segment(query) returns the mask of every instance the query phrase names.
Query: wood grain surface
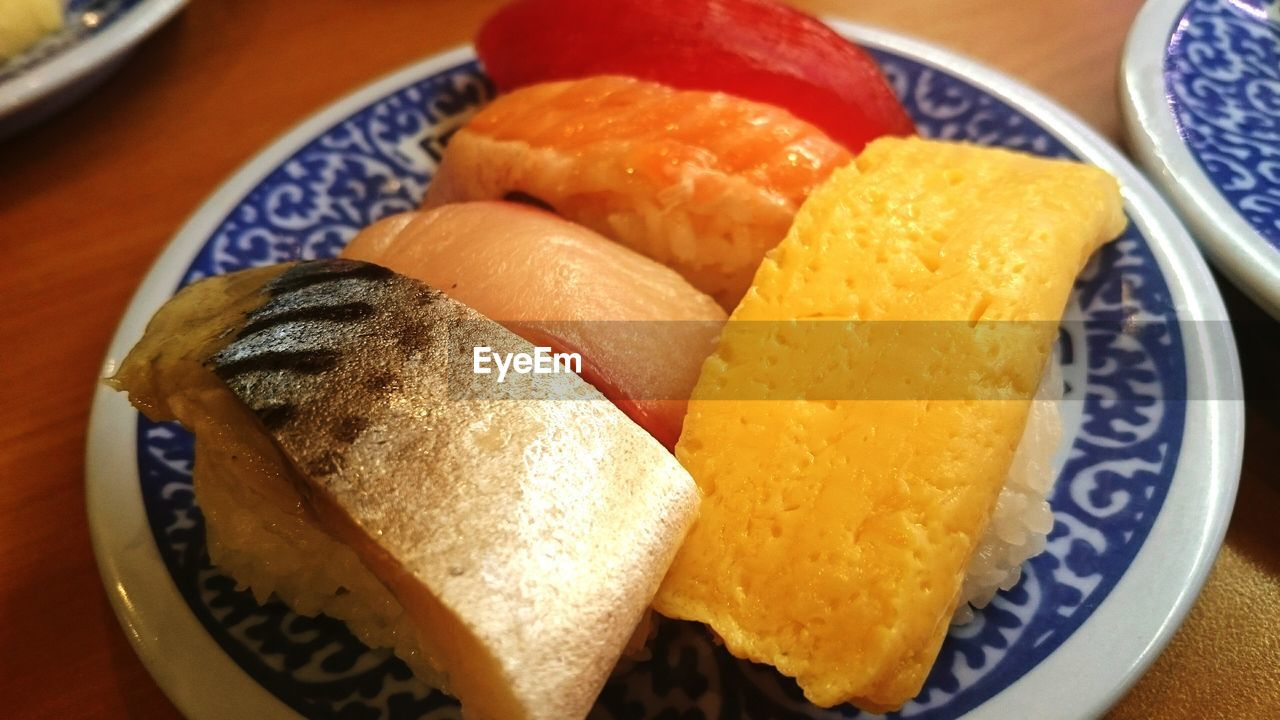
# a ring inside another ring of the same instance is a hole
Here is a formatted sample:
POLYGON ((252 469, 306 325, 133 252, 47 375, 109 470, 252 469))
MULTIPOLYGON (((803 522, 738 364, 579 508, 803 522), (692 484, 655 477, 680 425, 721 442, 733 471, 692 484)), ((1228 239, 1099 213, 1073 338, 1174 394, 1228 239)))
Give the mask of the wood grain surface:
MULTIPOLYGON (((180 16, 143 43, 114 77, 64 113, 0 145, 0 383, 6 394, 0 416, 0 716, 23 718, 166 718, 178 716, 138 660, 110 610, 92 557, 84 511, 83 451, 90 398, 109 337, 137 284, 178 226, 221 181, 276 136, 342 94, 411 61, 466 41, 497 3, 488 1, 194 0, 180 16)), ((1208 716, 1263 717, 1280 705, 1280 479, 1280 384, 1280 328, 1233 290, 1226 289, 1244 355, 1249 426, 1241 498, 1222 557, 1189 620, 1151 670, 1112 714, 1123 718, 1208 716)), ((1138 0, 951 0, 861 0, 799 3, 806 8, 903 31, 971 56, 1042 89, 1117 143, 1122 135, 1115 92, 1119 53, 1138 0)))

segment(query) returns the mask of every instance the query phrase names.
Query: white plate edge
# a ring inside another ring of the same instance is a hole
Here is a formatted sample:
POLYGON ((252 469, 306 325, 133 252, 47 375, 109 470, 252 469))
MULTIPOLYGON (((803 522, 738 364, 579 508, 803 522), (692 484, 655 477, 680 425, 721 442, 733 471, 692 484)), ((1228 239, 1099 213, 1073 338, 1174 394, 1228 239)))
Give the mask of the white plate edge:
POLYGON ((55 54, 0 84, 0 118, 16 113, 56 93, 131 50, 151 33, 163 25, 187 4, 187 0, 144 0, 100 32, 55 54))
MULTIPOLYGON (((110 428, 109 418, 133 411, 122 395, 100 386, 95 396, 87 448, 87 502, 95 553, 112 604, 128 638, 167 695, 190 717, 209 717, 209 707, 222 707, 232 696, 259 717, 296 718, 293 711, 244 672, 208 634, 177 591, 153 541, 141 500, 133 446, 136 427, 110 428), (145 603, 160 618, 153 623, 140 615, 138 600, 124 597, 122 577, 159 581, 167 600, 145 603), (129 486, 123 490, 105 482, 111 474, 94 467, 95 453, 131 461, 129 486), (123 518, 130 529, 143 531, 148 542, 129 549, 109 526, 109 521, 123 518), (142 568, 110 561, 112 549, 150 567, 142 568), (132 501, 123 516, 109 517, 121 500, 132 501), (227 683, 185 683, 182 678, 195 676, 227 683), (128 447, 127 458, 109 450, 112 442, 128 447), (173 657, 182 657, 186 672, 174 671, 173 657), (146 632, 161 624, 166 625, 164 636, 146 632)), ((418 77, 472 57, 469 44, 412 63, 329 104, 259 152, 210 196, 170 241, 132 298, 108 351, 104 374, 127 352, 152 314, 172 293, 202 240, 225 217, 228 207, 293 152, 334 123, 418 77)), ((829 24, 867 44, 901 52, 960 76, 1038 118, 1052 121, 1052 132, 1087 159, 1122 177, 1129 211, 1143 217, 1147 225, 1194 258, 1194 245, 1155 191, 1112 146, 1068 112, 1016 80, 944 49, 891 32, 827 17, 829 24), (1155 207, 1134 205, 1144 200, 1155 207)), ((1243 419, 1242 402, 1188 402, 1187 432, 1193 425, 1225 431, 1221 443, 1210 442, 1202 472, 1222 471, 1230 488, 1218 488, 1218 511, 1200 536, 1187 590, 1155 630, 1114 692, 1096 702, 1099 713, 1116 700, 1153 660, 1196 597, 1220 544, 1239 472, 1243 419)), ((1151 246, 1180 310, 1207 310, 1204 319, 1227 317, 1221 302, 1204 264, 1171 258, 1162 245, 1151 246)), ((1000 717, 998 701, 1043 672, 1048 664, 1065 651, 1119 597, 1139 562, 1145 558, 1174 498, 1190 491, 1176 481, 1141 551, 1101 607, 1066 642, 1006 690, 986 702, 966 717, 1000 717)), ((1206 388, 1223 391, 1206 397, 1242 397, 1234 341, 1227 335, 1202 346, 1216 354, 1203 373, 1206 388)), ((1196 381, 1193 357, 1188 346, 1188 383, 1196 381)), ((1176 476, 1184 476, 1185 441, 1176 476)), ((1085 647, 1091 665, 1098 658, 1095 649, 1085 647)), ((1014 706, 1008 711, 1025 712, 1026 706, 1014 706)), ((1078 692, 1068 692, 1070 701, 1078 700, 1078 692)))
POLYGON ((1280 250, 1270 245, 1225 199, 1183 142, 1167 100, 1164 79, 1164 55, 1175 20, 1182 14, 1189 0, 1147 0, 1136 17, 1124 45, 1119 83, 1122 115, 1132 149, 1140 164, 1168 196, 1194 232, 1195 238, 1221 271, 1246 294, 1276 318, 1280 320, 1280 250))

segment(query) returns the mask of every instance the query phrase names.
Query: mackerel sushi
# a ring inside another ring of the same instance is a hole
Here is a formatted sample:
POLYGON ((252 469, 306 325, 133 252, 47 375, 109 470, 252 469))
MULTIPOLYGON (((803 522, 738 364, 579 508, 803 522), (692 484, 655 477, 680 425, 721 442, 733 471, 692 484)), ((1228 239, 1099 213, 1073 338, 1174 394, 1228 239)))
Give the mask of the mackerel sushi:
POLYGON ((177 419, 196 434, 195 493, 205 517, 211 560, 264 600, 273 593, 302 614, 324 613, 344 621, 370 646, 392 648, 423 680, 460 698, 465 718, 560 720, 585 716, 644 614, 663 574, 696 513, 699 492, 669 452, 576 375, 522 375, 503 384, 452 370, 450 342, 527 353, 530 344, 436 290, 375 265, 345 259, 260 268, 207 279, 187 287, 160 309, 111 382, 152 419, 177 419))

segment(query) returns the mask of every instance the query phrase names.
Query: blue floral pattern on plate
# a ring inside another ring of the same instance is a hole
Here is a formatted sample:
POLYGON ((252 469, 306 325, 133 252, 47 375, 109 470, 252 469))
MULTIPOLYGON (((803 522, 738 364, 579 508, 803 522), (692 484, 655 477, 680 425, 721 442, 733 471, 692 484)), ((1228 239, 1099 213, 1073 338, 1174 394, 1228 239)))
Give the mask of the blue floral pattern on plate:
POLYGON ((47 36, 22 53, 6 61, 0 61, 0 84, 11 79, 68 48, 104 31, 143 0, 71 0, 64 11, 64 28, 47 36), (86 21, 87 16, 92 21, 86 21))
MULTIPOLYGON (((1085 320, 1064 330, 1063 359, 1069 377, 1081 378, 1067 397, 1079 404, 1080 421, 1051 501, 1056 521, 1044 553, 1027 564, 1021 581, 949 636, 922 693, 894 717, 949 718, 961 715, 1005 689, 1059 646, 1102 602, 1142 545, 1166 495, 1182 442, 1186 373, 1180 333, 1165 280, 1143 236, 1132 224, 1121 238, 1102 249, 1077 281, 1072 302, 1085 320)), ((493 90, 475 62, 468 62, 393 91, 325 131, 273 170, 230 211, 194 258, 182 284, 210 275, 283 260, 332 256, 361 228, 386 215, 416 207, 448 136, 493 90)), ((208 562, 201 515, 191 487, 192 441, 178 426, 138 418, 137 441, 143 500, 160 554, 189 607, 224 650, 255 680, 300 713, 314 718, 458 718, 456 702, 419 684, 390 652, 365 648, 337 620, 297 616, 277 600, 261 605, 208 562)), ((653 656, 616 675, 604 689, 593 718, 846 718, 860 715, 852 706, 825 710, 806 704, 794 683, 769 668, 737 660, 713 643, 703 629, 686 623, 663 622, 649 647, 653 656)), ((876 51, 877 58, 924 135, 1008 147, 1043 155, 1070 157, 1069 149, 1036 121, 956 76, 890 52, 876 51)))
POLYGON ((1165 58, 1164 73, 1167 98, 1182 136, 1191 154, 1218 191, 1250 226, 1280 251, 1280 3, 1275 0, 1194 0, 1186 5, 1172 29, 1165 58))

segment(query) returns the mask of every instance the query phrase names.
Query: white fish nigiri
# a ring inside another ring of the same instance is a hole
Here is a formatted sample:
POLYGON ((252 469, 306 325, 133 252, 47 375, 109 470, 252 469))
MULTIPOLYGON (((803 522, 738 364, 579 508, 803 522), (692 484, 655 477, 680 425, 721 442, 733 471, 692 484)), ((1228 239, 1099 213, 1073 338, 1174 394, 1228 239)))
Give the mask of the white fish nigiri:
POLYGON ((711 353, 726 315, 719 305, 672 270, 588 230, 534 207, 508 202, 480 201, 445 205, 426 212, 405 213, 382 220, 361 232, 342 253, 346 257, 374 262, 434 286, 534 343, 582 355, 582 376, 670 448, 678 439, 688 399, 703 361, 711 353))

